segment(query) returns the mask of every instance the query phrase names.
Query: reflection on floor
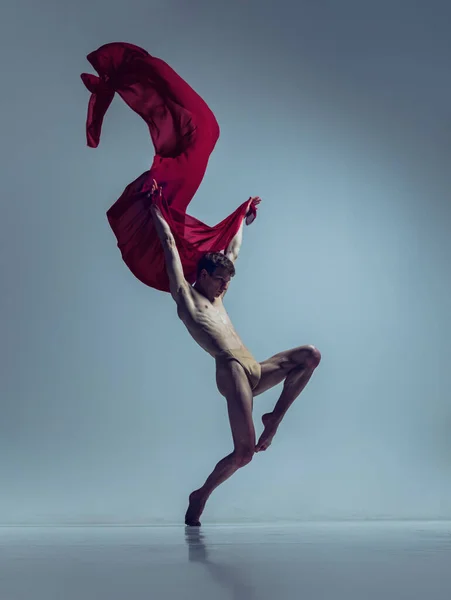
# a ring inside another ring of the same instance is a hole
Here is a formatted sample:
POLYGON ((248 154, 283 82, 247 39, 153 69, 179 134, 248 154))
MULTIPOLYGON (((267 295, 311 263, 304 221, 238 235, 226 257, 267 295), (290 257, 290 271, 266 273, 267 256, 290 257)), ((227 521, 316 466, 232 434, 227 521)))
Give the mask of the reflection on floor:
POLYGON ((349 523, 326 523, 229 526, 204 526, 200 528, 168 527, 134 527, 0 528, 0 600, 201 600, 268 600, 333 600, 418 600, 449 600, 451 596, 451 522, 415 522, 349 523))

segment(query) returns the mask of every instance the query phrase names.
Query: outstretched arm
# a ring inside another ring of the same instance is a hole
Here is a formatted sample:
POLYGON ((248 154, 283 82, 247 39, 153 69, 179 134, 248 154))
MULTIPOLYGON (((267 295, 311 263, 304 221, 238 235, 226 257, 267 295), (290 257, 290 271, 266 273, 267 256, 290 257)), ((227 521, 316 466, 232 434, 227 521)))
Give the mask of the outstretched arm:
MULTIPOLYGON (((243 232, 244 220, 246 220, 246 224, 250 224, 253 220, 254 214, 249 208, 249 210, 242 222, 240 227, 237 233, 231 241, 229 245, 225 251, 225 255, 234 263, 238 256, 241 247, 243 236, 243 232)), ((252 200, 254 205, 258 205, 262 200, 258 197, 253 197, 248 200, 252 200)))
POLYGON ((184 276, 183 269, 179 253, 171 230, 167 222, 164 218, 159 208, 156 204, 152 204, 150 209, 157 234, 163 246, 165 260, 165 264, 170 284, 170 291, 172 296, 176 302, 180 301, 184 293, 188 289, 189 285, 184 276))

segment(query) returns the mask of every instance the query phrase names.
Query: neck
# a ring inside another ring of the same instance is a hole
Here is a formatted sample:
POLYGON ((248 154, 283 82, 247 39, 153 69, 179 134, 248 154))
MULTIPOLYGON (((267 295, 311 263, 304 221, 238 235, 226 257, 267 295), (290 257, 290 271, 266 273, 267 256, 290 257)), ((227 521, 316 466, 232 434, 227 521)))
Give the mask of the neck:
POLYGON ((211 302, 214 300, 210 298, 203 287, 199 282, 196 282, 193 287, 195 290, 205 297, 211 302))

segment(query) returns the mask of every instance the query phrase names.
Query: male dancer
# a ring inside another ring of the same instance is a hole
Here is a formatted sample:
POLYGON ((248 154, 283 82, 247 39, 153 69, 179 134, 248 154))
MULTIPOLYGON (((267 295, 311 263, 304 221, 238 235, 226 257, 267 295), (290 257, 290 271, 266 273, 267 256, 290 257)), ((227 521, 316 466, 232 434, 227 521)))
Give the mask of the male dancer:
POLYGON ((107 212, 108 220, 115 235, 124 261, 135 276, 146 285, 164 291, 169 291, 176 302, 178 315, 196 342, 215 359, 218 391, 226 398, 234 446, 233 452, 219 462, 202 487, 191 494, 185 519, 186 525, 200 525, 199 518, 212 491, 241 467, 249 463, 255 452, 267 449, 288 408, 304 388, 320 360, 320 353, 312 346, 302 346, 279 353, 259 364, 239 338, 223 306, 223 297, 235 272, 234 264, 241 245, 244 219, 248 225, 254 220, 260 198, 250 198, 213 228, 186 214, 187 209, 203 178, 209 158, 219 137, 219 126, 213 113, 205 102, 169 65, 137 46, 123 42, 112 42, 87 55, 88 59, 100 76, 82 73, 82 80, 90 92, 86 129, 88 145, 97 148, 105 114, 116 93, 147 123, 156 153, 151 168, 127 186, 122 195, 107 212), (256 445, 252 415, 253 397, 284 381, 283 391, 273 411, 262 416, 264 430, 256 445))
MULTIPOLYGON (((223 304, 223 299, 235 270, 234 264, 241 246, 244 222, 224 253, 218 252, 208 253, 202 257, 198 264, 197 279, 193 286, 186 281, 177 247, 169 226, 156 202, 150 207, 156 230, 164 251, 166 270, 169 278, 171 294, 177 305, 177 313, 195 341, 216 360, 216 381, 219 392, 226 398, 234 446, 234 451, 219 462, 202 487, 191 493, 185 519, 186 525, 200 526, 199 520, 208 498, 215 488, 252 460, 254 453, 268 448, 287 410, 304 388, 321 360, 320 352, 313 346, 308 345, 281 352, 259 364, 244 345, 233 326, 223 304), (257 443, 252 416, 253 398, 276 385, 284 381, 283 391, 272 412, 262 416, 264 429, 257 443)), ((154 179, 152 191, 154 197, 163 193, 154 179)), ((253 214, 249 211, 245 217, 248 222, 252 220, 253 214)), ((249 198, 255 204, 260 203, 260 198, 249 198)))

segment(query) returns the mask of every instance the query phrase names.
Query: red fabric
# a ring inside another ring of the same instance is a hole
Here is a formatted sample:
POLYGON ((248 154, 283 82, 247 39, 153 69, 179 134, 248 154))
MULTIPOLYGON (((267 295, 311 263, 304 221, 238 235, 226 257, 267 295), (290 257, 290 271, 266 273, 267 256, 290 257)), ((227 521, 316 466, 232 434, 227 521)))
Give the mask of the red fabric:
POLYGON ((180 254, 186 279, 191 283, 195 281, 197 263, 203 254, 210 251, 224 251, 238 230, 249 208, 256 216, 256 206, 250 200, 243 203, 235 211, 213 228, 186 214, 186 210, 201 183, 211 154, 219 137, 219 127, 213 114, 207 105, 188 84, 163 61, 148 54, 145 50, 128 43, 110 43, 89 54, 87 59, 101 77, 85 73, 81 75, 82 81, 91 93, 86 126, 88 147, 98 147, 104 116, 116 92, 147 123, 155 150, 155 156, 151 168, 127 186, 120 197, 107 212, 107 218, 115 235, 124 261, 135 276, 145 284, 163 291, 169 291, 169 283, 165 268, 163 250, 155 230, 149 208, 151 203, 150 191, 153 178, 163 190, 163 199, 156 199, 174 235, 180 254))

